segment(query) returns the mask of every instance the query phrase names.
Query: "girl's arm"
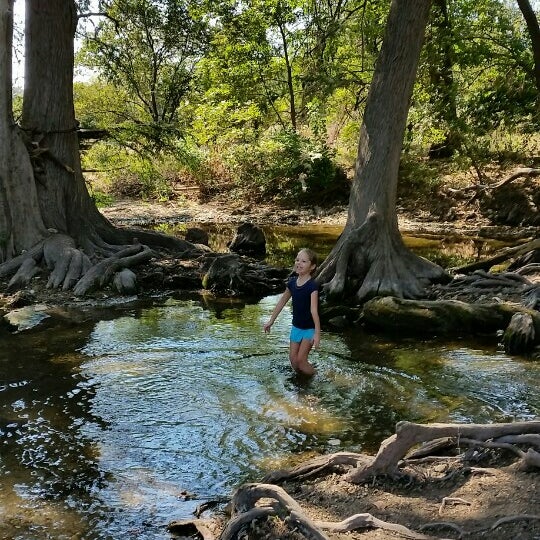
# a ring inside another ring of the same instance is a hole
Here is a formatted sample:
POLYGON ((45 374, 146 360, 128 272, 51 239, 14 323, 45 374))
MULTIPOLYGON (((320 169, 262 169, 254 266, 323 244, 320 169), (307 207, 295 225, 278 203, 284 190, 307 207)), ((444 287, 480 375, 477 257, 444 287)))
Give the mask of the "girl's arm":
POLYGON ((287 288, 280 298, 274 309, 270 318, 268 322, 264 324, 263 328, 265 332, 269 332, 272 325, 283 308, 291 297, 291 291, 287 288))
POLYGON ((319 347, 321 330, 319 313, 318 308, 318 291, 316 290, 311 293, 310 302, 310 307, 311 313, 315 326, 315 334, 313 340, 313 345, 316 349, 319 347))

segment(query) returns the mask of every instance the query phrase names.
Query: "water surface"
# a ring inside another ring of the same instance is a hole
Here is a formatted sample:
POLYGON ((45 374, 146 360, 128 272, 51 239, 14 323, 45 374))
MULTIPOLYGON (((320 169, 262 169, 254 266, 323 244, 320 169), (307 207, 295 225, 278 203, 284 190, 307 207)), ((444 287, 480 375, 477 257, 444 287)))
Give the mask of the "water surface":
POLYGON ((286 308, 267 336, 262 331, 262 323, 268 318, 278 297, 269 297, 253 305, 236 301, 170 300, 162 305, 124 312, 115 318, 50 336, 39 334, 29 337, 16 336, 0 346, 0 473, 2 477, 0 538, 23 539, 65 538, 114 539, 133 536, 147 540, 168 539, 164 525, 172 519, 187 518, 201 501, 228 495, 240 482, 260 479, 267 470, 292 464, 316 453, 349 450, 373 452, 400 420, 480 422, 538 419, 540 411, 540 367, 524 359, 508 357, 492 345, 463 342, 443 343, 404 340, 394 343, 353 331, 343 334, 324 332, 321 350, 312 356, 319 373, 310 383, 295 377, 288 366, 287 353, 290 314, 286 308))
MULTIPOLYGON (((319 374, 308 382, 293 375, 287 361, 290 314, 286 307, 268 335, 261 331, 279 297, 268 297, 256 303, 202 297, 179 298, 107 313, 107 320, 7 336, 0 345, 0 538, 12 540, 117 540, 121 538, 168 540, 165 524, 174 519, 188 518, 200 502, 229 495, 240 482, 259 480, 268 470, 289 466, 318 453, 345 450, 374 452, 401 419, 422 422, 484 422, 538 419, 540 415, 540 364, 503 354, 493 337, 473 341, 441 342, 412 339, 393 340, 367 335, 357 328, 343 333, 324 332, 320 351, 312 355, 319 374)), ((280 227, 266 228, 269 262, 288 265, 300 247, 311 246, 324 258, 342 230, 338 227, 280 227)), ((407 236, 404 241, 417 252, 446 266, 467 263, 500 246, 481 239, 407 236)), ((211 247, 222 251, 234 232, 233 226, 209 228, 211 247)))

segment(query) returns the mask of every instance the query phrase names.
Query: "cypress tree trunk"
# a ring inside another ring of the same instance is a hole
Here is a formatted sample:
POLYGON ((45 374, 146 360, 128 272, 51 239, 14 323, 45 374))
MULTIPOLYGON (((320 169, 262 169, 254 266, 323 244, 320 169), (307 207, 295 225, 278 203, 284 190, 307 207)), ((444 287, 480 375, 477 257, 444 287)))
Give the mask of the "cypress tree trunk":
POLYGON ((404 245, 398 227, 396 208, 396 199, 399 164, 409 105, 430 8, 431 0, 392 0, 384 41, 376 66, 367 101, 360 137, 356 167, 349 203, 348 219, 343 234, 321 268, 318 278, 329 297, 354 293, 359 301, 377 295, 391 295, 409 298, 421 297, 428 283, 447 278, 441 267, 411 253, 404 245))
MULTIPOLYGON (((89 194, 82 174, 73 99, 73 71, 74 61, 73 40, 77 22, 76 6, 73 0, 27 0, 25 28, 25 83, 21 129, 14 124, 12 117, 10 55, 0 57, 0 176, 0 263, 0 277, 15 273, 10 283, 11 287, 26 285, 40 269, 50 270, 49 287, 75 288, 76 294, 84 294, 93 288, 103 285, 112 278, 113 271, 142 262, 152 256, 150 249, 138 242, 145 242, 154 247, 165 247, 182 251, 192 246, 187 242, 156 233, 115 228, 100 214, 89 194)), ((0 40, 11 51, 11 1, 0 0, 1 30, 0 40)))

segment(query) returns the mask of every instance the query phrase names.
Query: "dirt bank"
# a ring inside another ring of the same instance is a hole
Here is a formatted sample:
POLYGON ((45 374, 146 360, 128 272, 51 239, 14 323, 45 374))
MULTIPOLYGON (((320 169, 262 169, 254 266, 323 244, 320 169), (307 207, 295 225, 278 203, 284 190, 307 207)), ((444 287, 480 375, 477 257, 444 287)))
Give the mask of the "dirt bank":
MULTIPOLYGON (((297 225, 314 224, 345 225, 347 218, 347 206, 341 205, 326 207, 311 206, 298 208, 287 208, 269 204, 250 205, 239 202, 223 201, 216 200, 203 204, 187 199, 161 202, 124 199, 99 210, 113 223, 119 226, 145 226, 162 223, 210 224, 221 223, 238 224, 245 221, 260 225, 277 225, 282 224, 297 225)), ((435 234, 451 234, 474 235, 492 238, 529 238, 538 235, 539 227, 518 227, 496 226, 480 215, 463 209, 455 213, 453 220, 437 220, 428 212, 418 209, 413 212, 398 212, 399 227, 404 232, 435 234)))

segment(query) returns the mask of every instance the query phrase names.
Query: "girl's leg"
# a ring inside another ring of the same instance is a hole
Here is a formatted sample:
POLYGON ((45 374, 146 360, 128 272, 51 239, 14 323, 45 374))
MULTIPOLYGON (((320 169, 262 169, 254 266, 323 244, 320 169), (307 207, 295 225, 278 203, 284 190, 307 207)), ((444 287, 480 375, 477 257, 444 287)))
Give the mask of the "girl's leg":
POLYGON ((309 363, 308 358, 309 353, 312 347, 312 341, 310 340, 302 339, 301 343, 290 342, 290 361, 293 368, 296 372, 308 375, 315 375, 315 368, 309 363))
POLYGON ((297 364, 298 353, 300 346, 300 342, 298 342, 290 341, 289 359, 290 361, 291 366, 296 372, 297 370, 296 366, 297 364))

